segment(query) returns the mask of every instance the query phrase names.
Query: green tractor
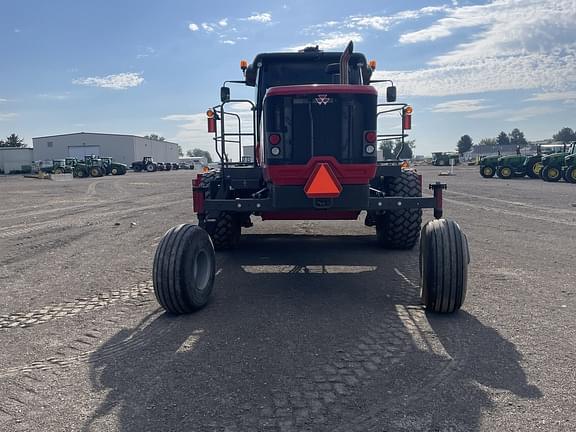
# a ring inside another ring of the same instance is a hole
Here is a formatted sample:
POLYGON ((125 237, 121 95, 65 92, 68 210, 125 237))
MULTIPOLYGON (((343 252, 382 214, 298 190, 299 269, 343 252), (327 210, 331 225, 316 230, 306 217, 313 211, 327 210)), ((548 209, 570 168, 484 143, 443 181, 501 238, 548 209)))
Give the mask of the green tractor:
POLYGON ((542 157, 542 169, 540 173, 540 177, 547 182, 558 182, 568 170, 567 162, 570 162, 570 156, 573 156, 576 152, 576 142, 573 142, 568 149, 567 144, 564 144, 564 148, 562 152, 553 153, 542 157))
POLYGON ((482 177, 487 178, 492 178, 496 173, 498 165, 498 161, 499 157, 498 155, 488 155, 490 156, 485 156, 481 158, 479 163, 480 173, 482 177))
POLYGON ((103 167, 105 171, 105 175, 122 175, 126 174, 127 170, 127 165, 115 162, 113 160, 111 157, 101 157, 103 167))
POLYGON ((537 145, 537 155, 527 156, 524 164, 526 173, 530 178, 540 178, 540 174, 543 166, 542 161, 543 155, 546 155, 564 151, 564 144, 547 144, 543 145, 537 145))
POLYGON ((55 174, 73 173, 73 167, 75 166, 69 163, 69 158, 65 159, 63 159, 53 160, 53 165, 52 172, 55 174))
POLYGON ((74 167, 73 172, 74 177, 84 178, 87 177, 102 177, 105 173, 105 169, 103 165, 102 160, 97 158, 94 156, 85 156, 84 161, 78 161, 74 167))
POLYGON ((499 178, 504 179, 510 179, 514 177, 524 177, 526 174, 526 170, 525 166, 526 156, 518 155, 509 155, 498 158, 497 163, 496 173, 499 178))
POLYGON ((564 178, 566 182, 572 183, 576 183, 576 147, 573 147, 573 153, 565 157, 565 163, 564 178))
POLYGON ((447 166, 451 165, 451 160, 454 160, 453 165, 459 164, 459 157, 458 153, 448 152, 432 152, 432 166, 447 166))

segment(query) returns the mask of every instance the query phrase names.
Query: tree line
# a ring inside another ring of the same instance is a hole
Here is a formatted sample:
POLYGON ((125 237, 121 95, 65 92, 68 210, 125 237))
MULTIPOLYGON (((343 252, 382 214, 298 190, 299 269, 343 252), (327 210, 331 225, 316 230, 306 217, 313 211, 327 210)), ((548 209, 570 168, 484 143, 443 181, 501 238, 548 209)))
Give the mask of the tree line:
MULTIPOLYGON (((497 147, 511 145, 518 147, 523 147, 529 144, 528 143, 523 132, 516 128, 515 128, 507 135, 503 130, 494 138, 483 138, 479 141, 478 145, 497 147)), ((564 127, 552 136, 553 141, 568 143, 576 140, 576 132, 572 129, 568 127, 564 127)), ((469 135, 463 135, 457 143, 456 149, 460 155, 469 152, 475 144, 469 135)))
POLYGON ((9 147, 26 148, 28 144, 24 143, 24 139, 20 137, 16 134, 13 133, 4 139, 5 140, 0 139, 0 147, 9 147))

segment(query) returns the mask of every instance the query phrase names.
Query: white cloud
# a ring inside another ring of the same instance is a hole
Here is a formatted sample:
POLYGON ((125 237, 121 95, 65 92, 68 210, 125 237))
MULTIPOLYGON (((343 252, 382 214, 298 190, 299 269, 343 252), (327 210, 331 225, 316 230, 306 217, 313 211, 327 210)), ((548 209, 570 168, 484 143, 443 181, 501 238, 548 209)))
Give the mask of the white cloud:
POLYGON ((203 29, 207 32, 213 32, 214 30, 213 26, 207 23, 202 23, 201 25, 202 29, 203 29))
POLYGON ((509 122, 517 122, 526 120, 548 114, 558 112, 561 110, 555 107, 539 106, 534 106, 532 107, 528 107, 521 109, 513 109, 497 110, 479 113, 475 113, 467 115, 468 118, 479 119, 502 119, 509 122))
POLYGON ((14 113, 10 112, 11 113, 0 113, 0 121, 7 121, 12 119, 18 116, 18 113, 14 113))
POLYGON ((199 30, 199 26, 198 25, 194 23, 190 23, 188 27, 189 29, 190 30, 194 32, 199 30))
POLYGON ((568 91, 564 92, 549 92, 539 93, 533 94, 531 98, 525 99, 525 101, 539 101, 543 102, 560 101, 564 103, 571 103, 576 101, 576 91, 568 91))
POLYGON ((344 49, 348 43, 351 39, 355 43, 363 41, 363 36, 356 32, 344 33, 336 32, 327 34, 323 37, 312 42, 305 44, 288 48, 287 49, 291 51, 297 51, 305 48, 305 47, 318 45, 320 49, 325 50, 344 49))
POLYGON ((8 102, 8 99, 0 98, 0 103, 3 103, 8 102))
POLYGON ((434 106, 430 111, 437 112, 445 112, 449 113, 464 112, 471 112, 483 110, 488 108, 491 106, 484 105, 485 99, 462 99, 460 100, 454 100, 441 103, 434 106))
POLYGON ((225 44, 231 45, 235 45, 237 43, 233 40, 224 40, 220 41, 220 43, 225 44))
POLYGON ((154 48, 150 47, 146 47, 143 51, 138 54, 137 54, 136 58, 138 59, 145 58, 151 56, 153 56, 156 52, 156 50, 154 48))
POLYGON ((550 52, 562 43, 570 43, 574 41, 576 33, 573 23, 576 17, 576 2, 572 0, 494 0, 489 3, 481 5, 465 6, 448 9, 448 16, 438 20, 429 27, 400 36, 400 42, 406 44, 430 41, 449 36, 459 29, 477 29, 470 42, 460 44, 452 51, 433 60, 432 63, 440 65, 491 57, 504 57, 532 52, 550 52))
POLYGON ((65 100, 69 98, 70 96, 70 92, 67 92, 62 94, 42 93, 37 95, 37 97, 44 99, 55 100, 65 100))
POLYGON ((508 90, 539 90, 543 92, 556 92, 573 90, 576 86, 576 28, 572 25, 576 17, 576 2, 572 0, 495 0, 483 5, 455 7, 447 10, 448 16, 437 21, 425 29, 403 35, 401 42, 412 43, 437 38, 461 28, 478 28, 470 42, 458 45, 453 49, 432 59, 427 67, 410 71, 377 72, 376 77, 396 80, 402 95, 441 96, 508 90))
POLYGON ((91 77, 74 79, 72 82, 73 84, 113 89, 118 90, 122 90, 141 85, 144 81, 144 79, 141 75, 141 73, 121 73, 119 74, 109 75, 101 77, 91 77))
POLYGON ((574 73, 576 66, 576 46, 563 57, 545 53, 520 56, 514 56, 507 58, 490 58, 458 64, 433 67, 410 71, 378 71, 374 74, 375 79, 392 79, 398 87, 399 94, 409 96, 445 96, 496 91, 515 90, 527 90, 544 88, 551 91, 565 89, 576 86, 576 77, 574 73))
POLYGON ((228 18, 225 18, 218 21, 218 24, 222 27, 226 27, 228 24, 228 18))
POLYGON ((391 26, 395 25, 407 20, 413 20, 418 19, 424 16, 433 15, 448 10, 447 6, 440 6, 436 7, 425 7, 420 9, 410 10, 406 10, 390 15, 352 15, 341 21, 329 21, 309 27, 306 31, 307 33, 321 32, 327 29, 332 29, 336 27, 350 29, 358 31, 359 30, 369 29, 381 31, 385 31, 389 30, 391 26))
POLYGON ((250 16, 246 18, 242 19, 244 20, 257 22, 262 23, 267 23, 271 22, 272 18, 271 14, 269 13, 255 13, 250 16))
MULTIPOLYGON (((207 132, 207 118, 205 112, 201 113, 189 114, 173 114, 162 117, 162 120, 180 122, 177 126, 178 130, 174 136, 170 137, 170 141, 181 143, 186 148, 201 148, 209 151, 215 156, 213 139, 213 135, 207 132)), ((235 113, 240 116, 242 124, 242 131, 247 133, 252 132, 252 113, 249 108, 248 104, 238 103, 232 103, 227 106, 227 111, 235 113)), ((226 125, 226 132, 234 133, 238 132, 237 119, 226 116, 227 120, 226 125)), ((236 161, 238 154, 238 144, 227 144, 227 151, 230 157, 236 161)), ((243 146, 252 144, 251 137, 243 137, 242 142, 243 146)))
POLYGON ((180 122, 185 121, 191 121, 195 119, 196 117, 200 115, 201 114, 172 114, 161 118, 161 120, 170 121, 176 121, 180 122))

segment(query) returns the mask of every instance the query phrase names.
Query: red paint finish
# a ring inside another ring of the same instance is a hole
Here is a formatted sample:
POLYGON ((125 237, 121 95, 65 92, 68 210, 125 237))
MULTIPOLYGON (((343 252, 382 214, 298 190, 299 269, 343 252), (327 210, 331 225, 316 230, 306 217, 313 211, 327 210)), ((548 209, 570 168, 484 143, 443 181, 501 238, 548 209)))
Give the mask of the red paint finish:
POLYGON ((204 213, 204 192, 196 189, 200 187, 202 176, 201 174, 198 174, 196 178, 192 181, 193 189, 193 210, 197 213, 204 213))
POLYGON ((358 211, 330 211, 318 210, 316 211, 312 210, 310 211, 302 211, 280 212, 264 212, 261 214, 262 220, 335 220, 356 220, 360 212, 358 211))
POLYGON ((338 180, 342 184, 367 184, 376 175, 376 162, 367 164, 341 164, 333 156, 318 156, 310 159, 306 165, 269 165, 264 167, 264 178, 268 181, 280 186, 295 185, 305 185, 319 163, 327 163, 330 167, 338 180))
POLYGON ((284 86, 272 87, 267 90, 266 97, 271 96, 285 96, 296 95, 319 94, 368 94, 377 96, 378 94, 377 90, 373 86, 363 85, 337 84, 313 84, 311 85, 304 85, 284 86))
POLYGON ((211 117, 207 119, 208 125, 208 132, 210 133, 214 133, 216 130, 216 119, 213 117, 211 117))
POLYGON ((412 129, 411 128, 411 114, 404 114, 403 119, 403 129, 408 130, 412 129))

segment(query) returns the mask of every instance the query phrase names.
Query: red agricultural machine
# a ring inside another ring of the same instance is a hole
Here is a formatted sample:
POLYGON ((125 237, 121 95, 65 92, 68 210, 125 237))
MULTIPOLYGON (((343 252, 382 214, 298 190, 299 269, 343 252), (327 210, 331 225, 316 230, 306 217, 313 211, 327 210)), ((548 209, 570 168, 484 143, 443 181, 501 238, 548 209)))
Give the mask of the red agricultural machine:
POLYGON ((469 256, 466 237, 455 222, 442 219, 442 192, 446 185, 439 183, 428 185, 434 196, 422 197, 422 176, 404 166, 400 159, 377 161, 377 143, 382 140, 399 139, 403 142, 411 125, 412 107, 396 101, 396 88, 390 80, 371 80, 376 64, 353 50, 352 41, 343 53, 322 51, 317 48, 308 48, 296 53, 267 53, 257 55, 252 64, 241 62, 245 80, 226 81, 221 89, 221 103, 207 111, 208 131, 212 133, 220 161, 219 168, 197 176, 193 184, 194 207, 199 225, 183 224, 170 229, 159 243, 154 259, 153 280, 157 300, 168 312, 176 314, 188 313, 205 306, 211 294, 215 277, 215 250, 232 249, 239 244, 242 229, 252 227, 251 216, 258 216, 265 220, 356 220, 362 211, 366 211, 365 225, 375 227, 377 244, 389 249, 411 249, 420 241, 420 264, 422 300, 428 311, 450 313, 459 309, 465 299, 469 256), (377 128, 378 117, 393 113, 401 117, 402 127, 400 134, 379 134, 377 128), (256 100, 231 99, 229 82, 256 88, 256 100), (227 108, 245 103, 251 113, 252 130, 246 133, 241 126, 241 117, 227 108), (386 81, 386 103, 379 103, 377 89, 370 84, 386 81), (423 207, 434 209, 434 219, 421 228, 423 207), (248 139, 254 150, 254 158, 242 154, 248 139), (238 128, 231 133, 225 124, 230 118, 238 128), (238 144, 237 163, 232 160, 238 144))

